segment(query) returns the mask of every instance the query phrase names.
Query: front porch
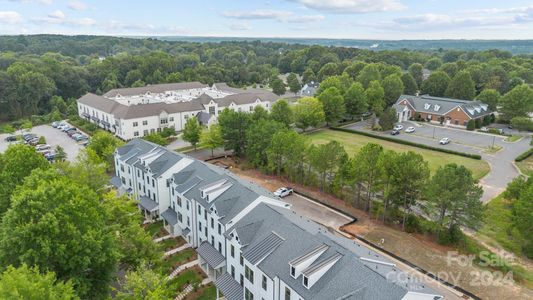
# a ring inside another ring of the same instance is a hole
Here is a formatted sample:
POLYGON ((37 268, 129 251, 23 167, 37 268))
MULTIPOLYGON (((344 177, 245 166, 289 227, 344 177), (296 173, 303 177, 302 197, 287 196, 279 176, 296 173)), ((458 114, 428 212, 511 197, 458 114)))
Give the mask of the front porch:
POLYGON ((139 207, 143 213, 146 220, 155 220, 159 219, 159 215, 158 204, 153 200, 145 196, 141 196, 139 200, 139 207))
POLYGON ((197 249, 199 264, 202 269, 209 277, 215 280, 219 277, 225 272, 226 266, 226 261, 223 255, 218 251, 208 242, 204 241, 197 249))

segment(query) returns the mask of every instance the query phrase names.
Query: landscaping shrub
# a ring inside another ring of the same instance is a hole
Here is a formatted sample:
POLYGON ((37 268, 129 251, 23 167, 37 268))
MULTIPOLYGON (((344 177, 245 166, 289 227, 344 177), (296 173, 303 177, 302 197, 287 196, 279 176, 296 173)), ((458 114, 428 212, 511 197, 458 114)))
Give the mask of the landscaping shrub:
POLYGON ((519 162, 524 160, 533 155, 533 148, 531 148, 521 154, 515 158, 515 162, 519 162))
POLYGON ((167 127, 166 127, 159 133, 161 137, 166 138, 170 137, 171 136, 175 136, 176 134, 175 128, 167 127))
POLYGON ((38 144, 46 144, 46 140, 44 136, 40 136, 38 142, 38 144))
POLYGON ((472 154, 441 148, 435 147, 417 143, 385 136, 378 135, 367 132, 350 129, 344 128, 335 127, 331 127, 330 129, 340 131, 358 134, 374 138, 405 145, 436 151, 444 153, 452 154, 474 159, 480 160, 481 156, 477 154, 472 154))
POLYGON ((470 131, 473 131, 474 130, 476 126, 475 125, 475 121, 473 120, 469 120, 467 124, 467 125, 466 129, 470 131))
POLYGON ((451 230, 448 230, 444 228, 442 230, 439 234, 438 243, 444 245, 455 245, 460 242, 463 238, 463 234, 459 227, 455 226, 453 226, 451 230))
POLYGON ((475 125, 476 129, 477 129, 481 128, 482 124, 482 120, 480 118, 476 118, 478 119, 475 119, 475 125))
POLYGON ((483 117, 482 125, 485 126, 486 126, 491 124, 491 116, 489 115, 487 115, 483 117))

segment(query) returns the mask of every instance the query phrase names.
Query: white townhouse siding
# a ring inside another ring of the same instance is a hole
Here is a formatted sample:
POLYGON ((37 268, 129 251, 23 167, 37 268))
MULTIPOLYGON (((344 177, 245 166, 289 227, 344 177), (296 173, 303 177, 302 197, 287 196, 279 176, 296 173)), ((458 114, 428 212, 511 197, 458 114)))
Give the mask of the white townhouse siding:
POLYGON ((134 139, 115 151, 115 176, 112 180, 112 184, 134 196, 147 218, 163 219, 165 227, 173 236, 182 236, 198 253, 199 265, 214 282, 218 290, 229 300, 251 299, 260 300, 374 299, 381 300, 397 299, 410 300, 443 299, 432 290, 408 278, 391 261, 361 244, 335 235, 326 228, 292 211, 290 206, 256 184, 244 181, 226 170, 172 151, 140 139, 134 139))
POLYGON ((249 112, 253 111, 255 107, 260 106, 270 111, 272 103, 276 101, 278 97, 269 91, 258 89, 243 89, 231 88, 221 82, 210 87, 198 82, 179 83, 152 85, 139 88, 132 88, 114 89, 101 96, 96 94, 88 93, 77 100, 78 104, 78 112, 80 117, 99 126, 113 133, 124 140, 129 140, 160 131, 168 127, 173 128, 177 131, 182 131, 187 120, 192 117, 197 117, 203 125, 210 125, 215 123, 220 112, 226 108, 238 111, 249 112))

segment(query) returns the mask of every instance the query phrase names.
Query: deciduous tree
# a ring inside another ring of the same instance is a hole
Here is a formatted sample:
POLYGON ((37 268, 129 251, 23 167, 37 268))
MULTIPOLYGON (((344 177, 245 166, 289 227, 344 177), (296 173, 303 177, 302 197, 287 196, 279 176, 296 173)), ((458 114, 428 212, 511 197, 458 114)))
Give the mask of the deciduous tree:
MULTIPOLYGON (((216 124, 213 124, 203 131, 200 137, 200 142, 202 146, 206 148, 211 150, 211 156, 214 156, 214 149, 224 146, 225 141, 224 140, 222 131, 220 125, 216 124)), ((239 145, 238 152, 243 151, 244 147, 239 145)), ((236 142, 236 140, 232 140, 231 143, 236 142)), ((235 153, 239 153, 235 151, 234 148, 235 153)), ((242 137, 245 138, 245 136, 242 137)))
POLYGON ((368 111, 368 104, 366 98, 365 92, 363 87, 360 82, 355 82, 346 92, 344 95, 344 101, 347 114, 353 118, 354 116, 361 115, 368 111))
POLYGON ((190 143, 194 148, 196 150, 198 142, 200 141, 200 137, 202 130, 202 128, 198 121, 197 117, 192 117, 187 120, 184 127, 183 132, 183 140, 184 140, 190 143))
POLYGON ((288 102, 284 99, 280 99, 273 104, 271 109, 270 114, 271 119, 281 123, 284 124, 288 129, 290 126, 294 121, 293 120, 293 112, 289 106, 288 102))
POLYGON ((475 88, 475 84, 470 75, 469 71, 459 71, 453 78, 450 82, 445 92, 446 96, 451 98, 458 99, 473 100, 476 92, 475 88))
POLYGON ((340 120, 344 116, 345 110, 344 99, 339 90, 334 87, 330 87, 318 95, 317 99, 318 98, 322 104, 325 116, 325 120, 327 124, 334 123, 340 120))
POLYGON ((386 101, 387 105, 391 105, 395 103, 398 99, 404 92, 404 86, 402 81, 399 75, 394 74, 388 76, 384 79, 382 84, 384 91, 385 103, 386 101))
POLYGON ((432 95, 430 96, 443 97, 450 81, 450 77, 445 73, 441 71, 438 71, 433 73, 422 83, 421 87, 422 93, 432 95))
POLYGON ((325 122, 325 117, 324 110, 322 104, 318 99, 311 97, 305 97, 300 99, 293 107, 293 109, 296 126, 304 131, 310 127, 316 127, 321 124, 325 122))

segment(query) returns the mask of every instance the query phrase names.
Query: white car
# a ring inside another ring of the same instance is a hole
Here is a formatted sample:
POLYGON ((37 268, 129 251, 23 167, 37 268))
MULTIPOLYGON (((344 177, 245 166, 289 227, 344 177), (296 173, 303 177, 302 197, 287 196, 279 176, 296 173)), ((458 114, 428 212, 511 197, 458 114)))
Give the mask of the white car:
POLYGON ((445 137, 446 138, 442 138, 439 142, 439 144, 444 145, 449 144, 451 142, 449 138, 445 137))
POLYGON ((406 128, 405 131, 407 133, 413 133, 415 130, 415 128, 411 126, 411 127, 406 128))
POLYGON ((282 198, 292 194, 293 193, 293 189, 288 187, 284 187, 280 188, 274 192, 274 195, 279 197, 282 198))
POLYGON ((401 130, 405 127, 404 126, 400 124, 396 124, 393 129, 396 130, 400 131, 401 130))
POLYGON ((40 144, 35 146, 36 151, 41 151, 51 149, 51 146, 47 144, 40 144))

